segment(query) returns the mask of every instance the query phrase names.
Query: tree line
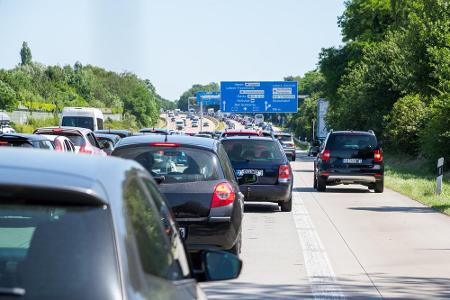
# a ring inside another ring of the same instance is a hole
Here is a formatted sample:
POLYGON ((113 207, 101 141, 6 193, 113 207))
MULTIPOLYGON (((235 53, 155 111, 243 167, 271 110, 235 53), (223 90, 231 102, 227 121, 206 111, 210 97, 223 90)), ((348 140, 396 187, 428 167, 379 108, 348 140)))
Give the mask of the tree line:
POLYGON ((106 70, 102 68, 90 65, 83 65, 78 61, 72 66, 68 65, 64 66, 45 66, 32 60, 32 54, 28 45, 25 41, 20 52, 21 63, 11 70, 0 69, 0 109, 10 111, 16 109, 20 104, 32 110, 42 110, 57 113, 65 106, 76 106, 106 108, 110 109, 115 113, 122 113, 126 119, 142 127, 155 125, 159 119, 160 108, 173 108, 175 104, 163 98, 157 94, 155 88, 150 81, 141 79, 131 72, 118 73, 106 70))
POLYGON ((299 94, 311 95, 300 103, 299 113, 289 116, 289 125, 298 135, 310 137, 312 120, 316 118, 317 99, 324 96, 330 104, 327 120, 329 127, 338 130, 374 130, 386 149, 403 153, 435 159, 442 156, 450 159, 450 0, 348 0, 343 15, 337 20, 342 32, 344 45, 340 47, 325 48, 321 51, 317 70, 307 73, 302 77, 287 77, 286 80, 297 80, 299 84, 299 94))

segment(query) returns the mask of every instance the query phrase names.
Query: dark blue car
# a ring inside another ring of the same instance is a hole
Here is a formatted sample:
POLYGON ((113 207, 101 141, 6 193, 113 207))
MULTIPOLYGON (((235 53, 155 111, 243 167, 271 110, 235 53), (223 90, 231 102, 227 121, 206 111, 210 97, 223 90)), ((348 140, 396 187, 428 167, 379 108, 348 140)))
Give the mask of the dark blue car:
POLYGON ((240 191, 245 195, 245 201, 271 202, 278 203, 282 211, 292 211, 292 197, 293 175, 290 165, 285 153, 280 144, 277 140, 271 138, 254 136, 238 136, 221 139, 221 141, 230 159, 236 175, 238 179, 247 174, 257 175, 257 183, 251 184, 244 184, 240 185, 240 191))

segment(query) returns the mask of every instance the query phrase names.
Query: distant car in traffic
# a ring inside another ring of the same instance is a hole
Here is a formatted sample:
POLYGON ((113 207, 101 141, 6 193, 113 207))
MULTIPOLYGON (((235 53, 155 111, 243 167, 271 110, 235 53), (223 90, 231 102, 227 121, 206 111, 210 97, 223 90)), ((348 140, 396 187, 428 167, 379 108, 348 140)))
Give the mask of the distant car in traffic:
POLYGON ((97 133, 95 136, 99 144, 102 149, 107 155, 111 155, 112 152, 115 146, 120 139, 121 139, 120 136, 113 134, 108 134, 97 133))
POLYGON ((191 127, 195 128, 193 127, 199 127, 199 121, 197 120, 193 120, 191 124, 191 127))
POLYGON ((377 193, 382 193, 384 189, 384 167, 382 150, 373 131, 331 131, 322 145, 321 150, 314 164, 314 188, 322 192, 326 191, 327 185, 350 184, 361 184, 367 186, 372 189, 377 193))
POLYGON ((244 184, 240 185, 240 190, 245 196, 245 201, 272 202, 277 203, 280 207, 282 211, 288 212, 292 210, 292 198, 293 174, 288 160, 279 142, 271 138, 255 136, 245 137, 235 136, 221 140, 232 164, 235 173, 238 178, 243 178, 246 174, 257 175, 257 182, 244 184))
POLYGON ((202 133, 198 133, 194 135, 197 137, 209 138, 213 138, 213 135, 212 134, 202 133))
POLYGON ((318 155, 320 147, 316 145, 311 145, 308 150, 307 155, 310 156, 316 157, 318 155))
POLYGON ((178 223, 185 235, 188 249, 194 253, 204 249, 218 249, 230 251, 235 254, 239 254, 242 240, 243 195, 239 192, 239 186, 234 174, 228 157, 222 146, 217 140, 185 136, 141 136, 121 140, 111 155, 138 161, 151 173, 156 181, 160 183, 159 188, 166 197, 178 223), (176 169, 169 171, 157 162, 163 159, 168 163, 176 161, 176 169), (180 157, 184 157, 185 163, 180 165, 180 157))
POLYGON ((64 107, 62 111, 60 125, 68 127, 79 127, 89 129, 93 131, 99 130, 103 129, 104 118, 103 114, 101 110, 97 108, 87 107, 64 107))
POLYGON ((103 130, 98 130, 93 133, 95 134, 99 133, 104 134, 112 134, 117 135, 121 138, 125 138, 126 137, 134 135, 132 134, 134 133, 128 130, 114 129, 105 129, 103 130))
POLYGON ((70 139, 74 145, 76 149, 77 153, 87 154, 94 155, 101 155, 106 156, 105 152, 101 150, 101 147, 97 141, 94 134, 90 129, 75 127, 42 127, 44 128, 39 128, 34 131, 35 134, 44 135, 51 135, 64 136, 70 139))
POLYGON ((208 127, 209 127, 209 122, 205 120, 203 123, 203 126, 208 127))
POLYGON ((48 137, 32 134, 27 134, 12 133, 8 134, 0 134, 0 147, 13 147, 30 148, 34 148, 50 150, 55 150, 54 144, 52 142, 48 137))
POLYGON ((114 158, 78 156, 42 151, 0 149, 0 192, 2 196, 0 207, 0 230, 1 234, 0 263, 4 267, 0 268, 1 288, 1 298, 38 300, 45 299, 84 299, 88 300, 107 299, 139 300, 146 299, 206 299, 205 295, 195 280, 211 281, 237 278, 242 264, 237 257, 227 252, 207 250, 199 258, 204 269, 193 270, 190 266, 183 243, 170 211, 156 185, 147 172, 136 162, 114 158))
POLYGON ((296 160, 296 149, 292 134, 283 132, 277 132, 273 134, 275 138, 279 140, 287 157, 294 161, 296 160))

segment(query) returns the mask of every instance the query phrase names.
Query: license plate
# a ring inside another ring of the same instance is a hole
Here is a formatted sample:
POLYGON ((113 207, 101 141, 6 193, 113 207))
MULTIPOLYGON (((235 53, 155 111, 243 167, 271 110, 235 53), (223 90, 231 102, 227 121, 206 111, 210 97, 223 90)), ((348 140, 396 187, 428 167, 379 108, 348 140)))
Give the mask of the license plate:
POLYGON ((352 159, 343 159, 343 163, 356 164, 360 164, 362 163, 362 159, 350 158, 352 159))
POLYGON ((179 227, 179 232, 180 236, 183 240, 186 239, 187 231, 185 227, 179 227))
POLYGON ((263 170, 253 169, 244 169, 240 170, 236 170, 236 174, 239 178, 240 177, 246 174, 253 174, 259 177, 262 176, 263 176, 263 170))

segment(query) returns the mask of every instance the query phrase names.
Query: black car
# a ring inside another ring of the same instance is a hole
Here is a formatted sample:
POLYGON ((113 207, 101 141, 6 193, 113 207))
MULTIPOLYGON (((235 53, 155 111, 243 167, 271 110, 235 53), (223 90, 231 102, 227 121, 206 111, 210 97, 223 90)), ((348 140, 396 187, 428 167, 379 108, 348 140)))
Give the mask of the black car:
POLYGON ((204 249, 215 249, 228 250, 236 255, 240 252, 241 242, 241 226, 243 214, 243 205, 244 197, 239 191, 239 186, 227 155, 223 147, 217 140, 178 135, 162 136, 146 136, 132 137, 121 140, 111 155, 138 161, 150 172, 158 183, 160 191, 165 195, 179 225, 181 230, 185 236, 189 251, 194 252, 204 249))
MULTIPOLYGON (((147 299, 205 299, 205 295, 195 282, 184 247, 169 210, 150 175, 136 162, 114 158, 98 157, 21 149, 0 149, 0 230, 1 234, 0 253, 0 299, 52 300, 147 299)), ((202 255, 204 270, 196 270, 195 278, 208 280, 236 278, 241 265, 237 257, 227 252, 205 251, 202 255)))
POLYGON ((257 175, 257 183, 241 184, 240 189, 245 197, 245 201, 272 202, 278 203, 282 211, 292 211, 292 198, 293 174, 288 160, 279 142, 271 138, 254 136, 242 137, 243 136, 228 137, 221 140, 230 159, 236 175, 238 179, 248 174, 257 175))
POLYGON ((127 130, 115 129, 106 129, 102 130, 97 130, 94 132, 97 136, 98 132, 100 134, 112 134, 117 135, 121 138, 122 138, 134 135, 133 134, 133 132, 127 130))
POLYGON ((327 185, 350 184, 361 184, 366 186, 378 193, 382 193, 384 189, 384 167, 382 150, 373 131, 331 131, 322 145, 321 150, 314 164, 314 187, 319 191, 325 191, 327 185))
POLYGON ((11 134, 0 134, 0 147, 11 147, 32 148, 45 149, 50 150, 54 150, 55 148, 52 142, 46 137, 41 135, 31 134, 25 134, 13 133, 15 134, 9 133, 11 134))

